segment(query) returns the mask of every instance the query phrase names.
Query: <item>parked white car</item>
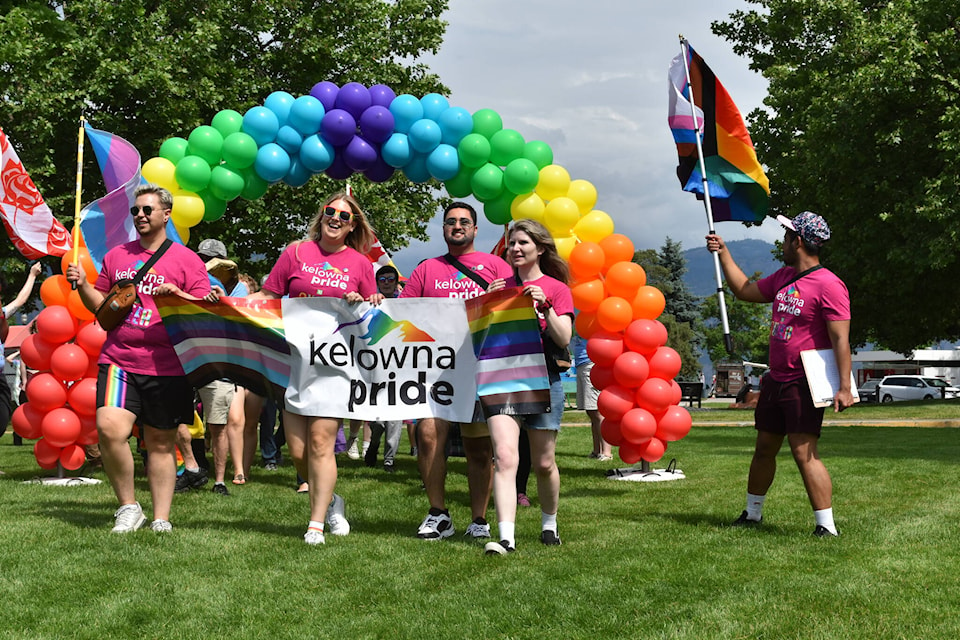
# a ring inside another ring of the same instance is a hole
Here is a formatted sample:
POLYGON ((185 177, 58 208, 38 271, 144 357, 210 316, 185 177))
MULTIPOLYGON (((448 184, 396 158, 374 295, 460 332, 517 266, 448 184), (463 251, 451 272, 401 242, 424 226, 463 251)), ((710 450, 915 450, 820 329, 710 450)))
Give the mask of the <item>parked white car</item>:
POLYGON ((960 389, 951 386, 943 379, 917 375, 892 375, 883 378, 877 388, 877 394, 880 401, 885 403, 895 401, 940 399, 944 398, 948 399, 960 397, 960 389))

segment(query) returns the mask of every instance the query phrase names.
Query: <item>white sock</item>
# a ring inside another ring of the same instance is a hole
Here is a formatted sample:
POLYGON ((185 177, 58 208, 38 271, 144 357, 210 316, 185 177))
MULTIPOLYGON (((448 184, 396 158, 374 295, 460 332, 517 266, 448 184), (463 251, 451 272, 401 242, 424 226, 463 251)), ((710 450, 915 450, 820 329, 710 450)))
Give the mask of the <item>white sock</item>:
POLYGON ((323 533, 324 527, 324 523, 310 520, 308 524, 308 530, 317 530, 323 533))
POLYGON ((363 441, 362 446, 362 454, 365 456, 368 450, 370 445, 370 441, 363 441))
POLYGON ((199 466, 193 467, 186 467, 185 465, 185 471, 188 471, 192 473, 196 473, 199 472, 199 466))
POLYGON ((748 491, 746 503, 747 519, 759 521, 762 517, 762 510, 765 499, 765 495, 760 495, 750 494, 748 491))
POLYGON ((502 521, 498 523, 498 528, 500 541, 506 541, 511 548, 515 548, 515 523, 513 522, 502 521))
POLYGON ((838 534, 835 524, 833 515, 832 508, 817 510, 814 511, 815 520, 816 524, 822 526, 834 534, 838 534))
POLYGON ((555 533, 557 532, 557 514, 548 514, 541 511, 541 529, 545 531, 545 530, 549 530, 555 533))

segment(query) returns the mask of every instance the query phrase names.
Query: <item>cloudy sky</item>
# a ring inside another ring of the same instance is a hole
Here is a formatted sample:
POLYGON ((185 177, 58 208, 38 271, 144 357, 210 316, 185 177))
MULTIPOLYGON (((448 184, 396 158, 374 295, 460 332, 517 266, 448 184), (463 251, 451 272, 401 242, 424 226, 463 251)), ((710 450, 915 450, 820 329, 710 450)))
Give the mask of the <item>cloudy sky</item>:
MULTIPOLYGON (((573 178, 591 181, 599 192, 597 208, 611 214, 618 232, 629 236, 638 249, 659 248, 668 236, 687 249, 702 245, 707 226, 703 205, 690 194, 682 192, 675 174, 676 150, 666 121, 668 65, 679 52, 678 34, 682 33, 705 59, 745 114, 762 103, 767 82, 748 69, 748 61, 734 54, 730 44, 710 32, 710 22, 726 18, 733 10, 754 8, 743 0, 690 0, 671 2, 647 0, 452 0, 445 18, 449 24, 441 51, 427 62, 451 90, 450 103, 472 112, 485 107, 499 112, 506 128, 516 129, 528 140, 543 140, 553 148, 555 162, 566 168, 573 178)), ((445 253, 439 216, 429 225, 430 243, 414 243, 393 257, 405 275, 423 258, 445 253)), ((737 223, 721 223, 717 231, 727 239, 755 238, 772 241, 783 236, 778 224, 768 220, 762 227, 748 229, 737 223)), ((490 250, 498 237, 498 228, 481 222, 478 248, 490 250)))

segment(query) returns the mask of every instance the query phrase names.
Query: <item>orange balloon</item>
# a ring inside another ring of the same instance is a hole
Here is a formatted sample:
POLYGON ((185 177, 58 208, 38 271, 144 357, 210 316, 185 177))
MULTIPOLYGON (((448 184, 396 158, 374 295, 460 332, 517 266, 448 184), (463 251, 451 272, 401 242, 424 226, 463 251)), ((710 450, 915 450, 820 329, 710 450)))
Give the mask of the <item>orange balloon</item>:
MULTIPOLYGON (((93 261, 87 248, 81 244, 79 251, 78 261, 83 270, 84 274, 88 281, 95 282, 98 274, 93 261)), ((68 265, 73 262, 74 250, 70 249, 64 255, 61 260, 61 270, 65 275, 68 265)))
POLYGON ((94 313, 88 310, 84 304, 80 296, 79 291, 71 290, 68 294, 66 304, 67 308, 73 316, 82 322, 91 320, 95 317, 94 313))
POLYGON ((665 299, 662 293, 657 288, 650 285, 640 287, 632 303, 632 309, 633 319, 647 319, 654 320, 660 316, 663 312, 665 307, 665 299))
POLYGON ((581 338, 588 339, 598 331, 602 330, 597 321, 595 313, 582 311, 576 315, 575 326, 576 332, 581 338))
POLYGON ((597 318, 598 322, 603 329, 613 332, 618 332, 624 330, 630 323, 633 319, 633 315, 630 303, 622 298, 616 297, 608 297, 601 302, 597 309, 597 318))
POLYGON ((597 277, 604 265, 605 261, 604 253, 599 244, 591 242, 581 242, 574 247, 570 254, 569 263, 570 271, 576 281, 586 281, 597 277))
POLYGON ((638 289, 646 284, 646 273, 640 265, 629 261, 615 263, 608 268, 604 281, 605 289, 609 295, 631 300, 635 297, 638 289))
POLYGON ((605 296, 604 283, 598 279, 594 279, 589 281, 578 284, 572 287, 571 292, 573 298, 574 306, 581 311, 592 312, 596 310, 603 300, 605 296))
POLYGON ((634 255, 634 246, 631 240, 626 236, 622 234, 611 234, 598 242, 603 251, 605 256, 604 272, 618 262, 631 261, 634 255))
POLYGON ((71 286, 64 275, 55 275, 45 279, 40 286, 40 297, 46 307, 59 305, 64 306, 67 304, 67 297, 71 290, 71 286))

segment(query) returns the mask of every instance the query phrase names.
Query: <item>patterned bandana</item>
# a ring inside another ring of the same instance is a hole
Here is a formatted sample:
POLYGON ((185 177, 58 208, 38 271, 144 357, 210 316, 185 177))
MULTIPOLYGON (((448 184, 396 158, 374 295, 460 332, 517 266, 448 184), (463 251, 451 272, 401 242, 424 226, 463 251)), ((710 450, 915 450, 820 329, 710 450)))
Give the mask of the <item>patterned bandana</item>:
POLYGON ((791 220, 781 215, 777 216, 777 219, 780 224, 794 232, 808 244, 819 247, 831 238, 831 232, 824 218, 812 212, 806 211, 799 214, 791 220))

